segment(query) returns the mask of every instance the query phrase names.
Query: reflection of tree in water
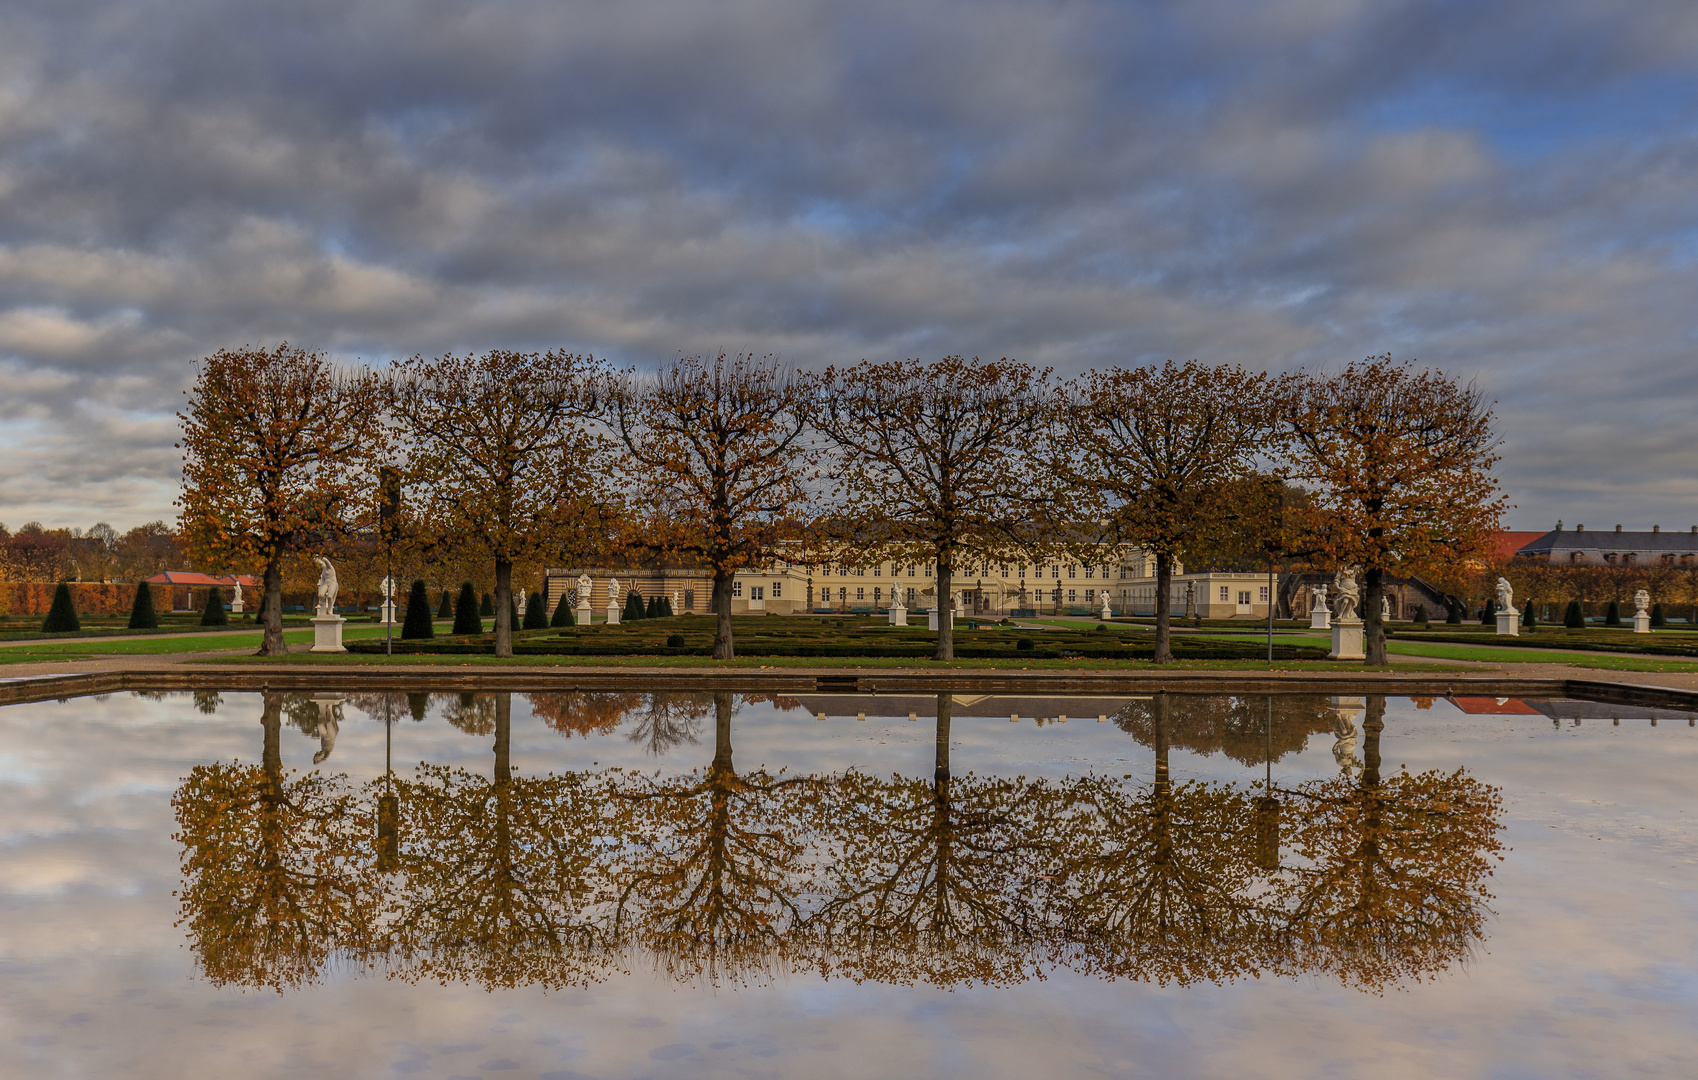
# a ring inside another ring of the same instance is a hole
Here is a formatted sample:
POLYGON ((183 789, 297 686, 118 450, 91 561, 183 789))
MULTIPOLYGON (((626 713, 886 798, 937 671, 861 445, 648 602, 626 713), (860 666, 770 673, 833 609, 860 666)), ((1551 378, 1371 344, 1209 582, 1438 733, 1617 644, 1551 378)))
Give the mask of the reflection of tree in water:
POLYGON ((345 777, 285 776, 281 766, 282 695, 264 695, 262 764, 257 767, 234 762, 195 766, 173 798, 182 853, 181 922, 187 922, 196 959, 211 983, 294 988, 317 981, 333 954, 355 959, 369 950, 374 899, 362 885, 361 868, 371 855, 362 828, 367 819, 345 777))
POLYGON ((1492 896, 1485 885, 1502 848, 1499 838, 1500 790, 1470 778, 1465 771, 1401 773, 1382 781, 1379 745, 1386 699, 1368 697, 1361 775, 1302 785, 1289 792, 1300 807, 1291 844, 1300 861, 1277 884, 1277 895, 1300 970, 1333 972, 1345 982, 1375 989, 1406 979, 1431 977, 1465 958, 1473 944, 1484 939, 1483 929, 1492 896))
POLYGON ((1070 819, 1069 862, 1056 890, 1060 921, 1076 951, 1074 963, 1085 971, 1160 982, 1227 981, 1266 967, 1273 935, 1268 912, 1259 900, 1253 851, 1246 842, 1250 821, 1246 792, 1226 784, 1172 783, 1169 764, 1172 695, 1158 693, 1150 702, 1137 702, 1155 753, 1155 781, 1141 792, 1102 776, 1087 776, 1068 793, 1080 813, 1070 819))
POLYGON ((585 915, 604 899, 606 871, 598 837, 620 833, 620 825, 603 817, 617 806, 598 786, 586 787, 575 774, 534 779, 513 777, 510 761, 511 694, 486 697, 494 738, 493 782, 462 770, 424 765, 416 780, 395 780, 401 845, 398 873, 385 880, 390 893, 386 906, 393 974, 406 978, 461 979, 484 987, 584 985, 604 975, 613 957, 595 921, 585 915))
POLYGON ((552 729, 567 735, 578 734, 587 737, 592 734, 607 734, 616 729, 628 713, 641 705, 644 695, 631 693, 569 692, 565 693, 541 693, 525 695, 532 712, 552 729))
POLYGON ((496 695, 479 695, 464 691, 464 693, 435 695, 439 703, 442 718, 453 726, 470 735, 490 735, 496 731, 496 695))
POLYGON ((223 702, 222 696, 218 691, 196 690, 193 694, 193 700, 197 711, 203 715, 214 715, 219 707, 223 702))
MULTIPOLYGON (((1157 695, 1166 700, 1163 727, 1168 746, 1206 756, 1219 752, 1245 765, 1263 765, 1271 748, 1273 761, 1303 750, 1310 735, 1333 731, 1336 717, 1329 698, 1319 695, 1285 694, 1252 696, 1157 695), (1270 701, 1272 706, 1271 740, 1267 724, 1270 701)), ((1147 747, 1156 747, 1155 699, 1131 701, 1110 719, 1147 747)))
POLYGON ((1142 786, 1094 775, 1052 783, 950 774, 950 697, 940 699, 931 779, 738 774, 732 762, 732 697, 721 694, 661 701, 667 709, 715 708, 714 755, 706 770, 671 778, 625 771, 515 778, 510 767, 511 705, 505 694, 486 699, 495 757, 493 779, 431 765, 392 785, 400 804, 400 857, 380 868, 371 836, 384 780, 370 781, 356 805, 344 777, 283 777, 276 748, 285 698, 267 696, 265 766, 198 766, 175 798, 184 857, 183 913, 203 967, 214 981, 283 987, 312 981, 333 956, 385 955, 392 975, 499 986, 584 984, 612 971, 633 948, 678 978, 737 983, 780 968, 894 983, 1012 983, 1058 963, 1101 976, 1187 982, 1324 971, 1369 990, 1445 970, 1482 937, 1500 808, 1496 791, 1461 773, 1379 778, 1378 740, 1383 701, 1371 700, 1362 780, 1321 780, 1274 792, 1291 810, 1284 859, 1266 857, 1279 825, 1248 786, 1172 782, 1166 762, 1181 698, 1148 702, 1137 725, 1155 745, 1156 781, 1142 786))
POLYGON ((654 955, 665 970, 681 978, 703 977, 712 982, 745 981, 780 965, 799 965, 803 949, 807 896, 816 868, 807 858, 807 842, 820 831, 820 778, 772 776, 760 770, 739 776, 733 764, 731 733, 733 703, 730 693, 712 694, 715 717, 715 754, 707 770, 669 779, 628 772, 613 796, 631 809, 628 855, 619 869, 618 897, 612 920, 616 934, 654 955))
POLYGON ((648 695, 647 709, 637 714, 636 721, 628 737, 630 741, 644 747, 652 756, 662 756, 673 747, 686 744, 694 745, 698 742, 703 723, 714 708, 715 695, 708 693, 658 692, 648 695))
POLYGON ((938 694, 932 780, 897 778, 883 780, 852 771, 833 784, 830 818, 836 825, 830 847, 839 854, 828 869, 831 884, 817 922, 835 968, 854 979, 901 983, 1014 983, 1037 972, 1035 961, 1046 935, 1041 914, 1034 909, 1034 891, 1041 879, 1052 876, 1056 847, 1067 825, 1056 814, 1058 792, 1043 781, 951 776, 949 753, 953 695, 938 694))
POLYGON ((356 692, 343 695, 347 706, 356 709, 371 719, 379 721, 404 719, 411 714, 410 700, 413 695, 403 693, 356 692))

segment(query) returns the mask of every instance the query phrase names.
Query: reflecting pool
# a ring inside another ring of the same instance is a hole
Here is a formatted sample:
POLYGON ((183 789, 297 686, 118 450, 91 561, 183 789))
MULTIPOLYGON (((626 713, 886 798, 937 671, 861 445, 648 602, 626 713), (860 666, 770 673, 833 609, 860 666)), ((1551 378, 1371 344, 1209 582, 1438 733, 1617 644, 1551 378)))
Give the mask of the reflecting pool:
POLYGON ((1698 1000, 1698 833, 1692 805, 1698 738, 1691 714, 1572 701, 1468 698, 609 693, 200 694, 125 694, 0 709, 0 1075, 13 1076, 1179 1076, 1698 1075, 1690 1015, 1698 1000))

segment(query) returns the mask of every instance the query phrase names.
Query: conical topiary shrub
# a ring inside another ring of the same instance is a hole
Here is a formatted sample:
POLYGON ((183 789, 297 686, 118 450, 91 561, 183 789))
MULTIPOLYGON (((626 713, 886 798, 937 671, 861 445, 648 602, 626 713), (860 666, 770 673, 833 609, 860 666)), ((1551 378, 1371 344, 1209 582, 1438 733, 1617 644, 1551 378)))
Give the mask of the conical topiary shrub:
POLYGON ((517 604, 516 599, 510 599, 509 607, 508 611, 510 631, 516 632, 522 629, 522 621, 517 604))
POLYGON ((1585 625, 1585 619, 1580 600, 1571 600, 1566 609, 1564 617, 1564 626, 1571 629, 1583 629, 1585 625))
POLYGON ((44 621, 42 629, 44 633, 64 633, 80 631, 80 623, 68 582, 61 581, 57 586, 49 612, 44 621))
POLYGON ((478 635, 483 632, 478 603, 478 598, 472 584, 466 581, 461 588, 456 607, 452 632, 455 636, 478 635))
POLYGON ((400 636, 403 639, 430 639, 435 635, 427 589, 423 579, 413 581, 409 594, 403 625, 400 636))
POLYGON ((1413 624, 1419 627, 1426 627, 1430 624, 1426 609, 1424 605, 1417 605, 1413 613, 1413 624))
POLYGON ((649 597, 646 603, 644 617, 651 619, 659 617, 658 601, 658 597, 649 597))
POLYGON ((440 604, 437 611, 437 618, 442 619, 452 618, 454 614, 454 609, 451 595, 448 589, 442 591, 440 604))
POLYGON ((479 610, 480 616, 493 616, 495 612, 493 598, 490 593, 483 594, 479 610))
POLYGON ((549 625, 556 628, 566 627, 575 625, 575 619, 568 595, 563 594, 557 605, 549 625))
POLYGON ((627 622, 644 619, 646 615, 645 605, 641 594, 633 588, 627 595, 627 599, 622 614, 622 620, 627 622))
POLYGON ((1537 619, 1535 614, 1534 605, 1530 600, 1523 603, 1521 613, 1521 624, 1524 629, 1536 629, 1537 625, 1537 619))
POLYGON ((661 617, 673 617, 675 613, 673 607, 669 598, 664 596, 659 599, 661 617))
POLYGON ((221 589, 217 586, 211 586, 208 590, 207 596, 200 622, 201 626, 225 626, 228 622, 221 589))
POLYGON ((547 629, 549 624, 549 615, 546 605, 546 601, 540 591, 533 591, 530 595, 524 618, 524 628, 528 630, 547 629))
POLYGON ((1461 603, 1447 597, 1446 602, 1447 610, 1446 625, 1461 625, 1463 621, 1463 609, 1461 603))
POLYGON ((1497 608, 1495 600, 1487 601, 1482 611, 1479 621, 1484 625, 1491 625, 1495 623, 1496 619, 1497 608))
POLYGON ((139 582, 137 587, 128 624, 128 629, 156 629, 160 625, 153 601, 150 586, 145 582, 139 582))
POLYGON ((1611 627, 1618 627, 1621 625, 1620 608, 1618 601, 1612 599, 1608 604, 1606 610, 1604 624, 1611 627))
POLYGON ((1663 608, 1660 602, 1654 604, 1649 614, 1650 626, 1660 628, 1666 626, 1666 620, 1663 608))

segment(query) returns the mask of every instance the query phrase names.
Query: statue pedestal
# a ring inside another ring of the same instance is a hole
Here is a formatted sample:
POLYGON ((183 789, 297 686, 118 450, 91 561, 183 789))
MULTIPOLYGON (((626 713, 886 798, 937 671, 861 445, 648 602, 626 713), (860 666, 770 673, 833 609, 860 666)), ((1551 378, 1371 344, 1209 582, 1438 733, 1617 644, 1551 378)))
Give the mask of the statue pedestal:
POLYGON ((615 602, 610 600, 606 608, 606 621, 608 625, 618 625, 620 621, 621 607, 615 602))
POLYGON ((1634 619, 1634 633, 1651 633, 1650 616, 1647 612, 1636 612, 1634 619))
POLYGON ((934 607, 928 614, 928 629, 936 632, 939 628, 939 618, 937 610, 934 607))
POLYGON ((341 653, 347 651, 342 643, 343 626, 346 620, 341 616, 331 615, 329 616, 317 616, 311 619, 314 629, 314 643, 309 651, 315 653, 341 653))
POLYGON ((381 609, 379 624, 386 626, 398 625, 395 615, 395 604, 391 601, 386 601, 383 605, 381 609))
POLYGON ((590 625, 593 620, 593 610, 588 600, 584 599, 579 602, 575 610, 575 617, 577 625, 590 625))
POLYGON ((907 609, 899 604, 895 604, 890 607, 889 612, 889 624, 893 626, 907 626, 907 609))
POLYGON ((1519 636, 1519 629, 1521 621, 1520 613, 1512 608, 1507 610, 1499 610, 1496 614, 1496 634, 1502 636, 1519 636))
POLYGON ((1339 620, 1331 626, 1332 634, 1332 648, 1329 658, 1336 660, 1365 660, 1363 623, 1361 619, 1349 618, 1339 620))
POLYGON ((1102 621, 1107 622, 1113 618, 1112 610, 1106 599, 1100 611, 1100 617, 1102 621))
POLYGON ((1324 606, 1317 606, 1312 609, 1311 616, 1311 629, 1320 630, 1327 630, 1332 628, 1330 608, 1324 606))
POLYGON ((239 599, 232 602, 231 609, 232 614, 240 615, 244 613, 244 602, 239 599))

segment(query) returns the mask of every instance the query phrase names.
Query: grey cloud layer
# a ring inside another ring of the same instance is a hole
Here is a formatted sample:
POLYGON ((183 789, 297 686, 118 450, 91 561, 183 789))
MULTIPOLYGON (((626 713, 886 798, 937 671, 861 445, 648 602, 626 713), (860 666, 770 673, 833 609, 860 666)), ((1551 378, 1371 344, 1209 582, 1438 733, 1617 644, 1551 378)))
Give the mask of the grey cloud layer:
POLYGON ((1479 377, 1500 400, 1506 446, 1502 474, 1527 526, 1561 515, 1688 525, 1698 366, 1693 364, 1698 144, 1698 16, 1690 4, 1261 2, 1202 4, 209 3, 13 3, 0 16, 0 385, 0 521, 129 522, 169 512, 172 415, 194 358, 222 345, 291 339, 366 358, 489 346, 565 346, 641 363, 682 350, 756 348, 811 366, 875 355, 1016 354, 1070 372, 1089 365, 1191 356, 1276 368, 1394 352, 1479 377))

